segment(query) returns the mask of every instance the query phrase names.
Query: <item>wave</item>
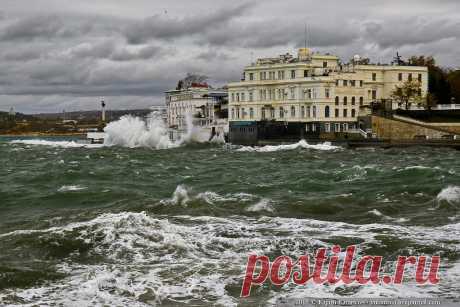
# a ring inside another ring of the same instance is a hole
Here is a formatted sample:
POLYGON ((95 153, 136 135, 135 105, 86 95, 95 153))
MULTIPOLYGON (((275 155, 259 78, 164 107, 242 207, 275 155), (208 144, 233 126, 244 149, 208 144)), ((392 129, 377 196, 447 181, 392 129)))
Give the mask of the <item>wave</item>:
POLYGON ((383 213, 376 209, 374 209, 367 212, 377 217, 379 217, 385 220, 392 221, 394 221, 398 223, 403 223, 409 221, 407 218, 394 218, 383 214, 383 213))
POLYGON ((319 144, 308 144, 305 140, 301 140, 298 142, 293 144, 283 145, 268 145, 260 147, 243 146, 237 149, 237 151, 242 152, 272 152, 288 150, 303 149, 307 149, 322 150, 327 151, 341 149, 341 147, 337 146, 333 146, 330 142, 326 142, 319 144))
POLYGON ((104 146, 101 144, 92 144, 80 143, 73 141, 53 141, 41 139, 31 139, 29 140, 14 140, 9 142, 12 144, 37 145, 64 148, 100 148, 104 146))
POLYGON ((460 187, 458 186, 452 186, 452 185, 445 188, 437 195, 436 199, 438 202, 445 201, 449 203, 450 204, 460 204, 460 187))
POLYGON ((263 211, 270 212, 274 212, 274 208, 271 205, 271 200, 266 198, 263 198, 258 202, 250 206, 246 209, 246 211, 251 212, 259 212, 263 211))
MULTIPOLYGON (((444 242, 442 249, 446 252, 455 252, 460 246, 453 238, 460 236, 460 223, 437 227, 428 227, 375 224, 361 225, 305 219, 270 217, 253 218, 238 216, 223 218, 208 216, 151 216, 145 212, 104 213, 94 219, 40 230, 21 230, 0 235, 10 241, 17 239, 24 245, 31 240, 22 240, 22 236, 39 235, 41 239, 35 245, 49 242, 46 248, 63 248, 54 244, 58 238, 67 243, 70 255, 57 268, 66 278, 28 289, 11 289, 0 293, 0 299, 7 303, 10 298, 20 298, 21 304, 40 305, 121 305, 140 306, 168 304, 172 301, 184 304, 191 304, 197 301, 205 301, 212 305, 236 306, 239 301, 239 296, 229 289, 241 286, 241 278, 248 253, 269 254, 281 252, 295 257, 322 247, 332 247, 331 238, 349 237, 363 239, 358 248, 382 244, 382 230, 388 235, 404 240, 411 246, 434 246, 439 246, 439 242, 444 242), (100 262, 88 263, 79 259, 78 245, 83 243, 100 262)), ((373 285, 371 293, 367 287, 350 287, 346 289, 353 296, 375 297, 385 292, 390 297, 398 297, 405 293, 424 295, 430 291, 446 295, 458 293, 458 284, 453 280, 459 276, 458 265, 454 272, 447 267, 442 274, 452 279, 448 284, 420 287, 407 283, 403 286, 390 289, 388 285, 373 285)), ((286 286, 276 291, 261 288, 261 295, 268 300, 283 295, 293 296, 300 290, 304 296, 341 297, 337 287, 348 287, 343 285, 317 286, 309 284, 305 287, 286 286)), ((388 253, 398 252, 401 247, 397 245, 391 247, 388 253)))
MULTIPOLYGON (((164 121, 157 113, 153 112, 148 116, 146 120, 129 115, 122 116, 119 120, 109 123, 104 130, 106 137, 104 141, 104 145, 109 146, 119 146, 131 148, 135 148, 142 147, 156 149, 162 149, 175 148, 188 143, 202 143, 210 141, 210 133, 202 128, 194 126, 191 114, 186 114, 186 132, 176 141, 172 141, 169 136, 169 132, 164 121)), ((219 142, 221 141, 217 138, 211 142, 219 142)))
POLYGON ((77 185, 64 185, 58 189, 58 192, 65 192, 74 191, 78 191, 83 190, 88 188, 83 186, 77 185))

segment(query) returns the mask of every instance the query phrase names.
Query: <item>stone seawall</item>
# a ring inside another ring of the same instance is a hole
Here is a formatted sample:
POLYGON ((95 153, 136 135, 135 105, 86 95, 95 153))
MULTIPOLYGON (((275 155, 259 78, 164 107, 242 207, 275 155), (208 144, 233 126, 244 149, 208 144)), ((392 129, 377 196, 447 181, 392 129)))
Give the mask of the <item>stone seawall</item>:
POLYGON ((372 128, 373 133, 375 133, 379 139, 411 140, 421 136, 425 136, 430 139, 441 139, 445 136, 450 134, 449 130, 444 129, 440 130, 431 128, 424 126, 412 123, 402 122, 404 121, 390 119, 378 116, 371 116, 372 128))

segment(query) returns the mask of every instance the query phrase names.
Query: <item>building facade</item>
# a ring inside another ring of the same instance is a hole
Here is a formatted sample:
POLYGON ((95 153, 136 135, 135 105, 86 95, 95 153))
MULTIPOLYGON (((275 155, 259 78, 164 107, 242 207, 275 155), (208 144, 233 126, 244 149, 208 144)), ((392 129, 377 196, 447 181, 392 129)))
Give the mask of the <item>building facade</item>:
POLYGON ((261 122, 269 122, 281 124, 285 127, 293 127, 301 134, 315 134, 322 132, 328 133, 353 131, 357 129, 357 118, 360 113, 360 109, 364 110, 371 102, 390 98, 396 86, 408 80, 419 81, 419 96, 426 96, 428 89, 428 73, 426 67, 387 65, 358 65, 360 59, 356 56, 353 63, 342 65, 338 57, 328 54, 311 53, 309 49, 301 48, 297 57, 287 54, 274 58, 265 58, 259 59, 244 69, 244 76, 241 81, 228 84, 230 136, 232 141, 232 131, 241 136, 242 132, 249 130, 252 134, 254 129, 245 128, 261 122))
POLYGON ((218 131, 224 133, 228 133, 228 102, 226 89, 213 89, 205 84, 191 84, 191 86, 181 89, 167 91, 165 94, 167 113, 167 124, 171 131, 175 131, 180 134, 187 130, 187 125, 189 125, 188 118, 190 118, 191 124, 196 127, 218 131))

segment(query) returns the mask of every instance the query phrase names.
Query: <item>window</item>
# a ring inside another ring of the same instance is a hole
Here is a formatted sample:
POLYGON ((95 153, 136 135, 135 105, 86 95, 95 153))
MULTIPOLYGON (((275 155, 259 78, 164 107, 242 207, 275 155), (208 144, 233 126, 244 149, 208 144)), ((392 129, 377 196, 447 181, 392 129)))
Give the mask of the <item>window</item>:
POLYGON ((340 124, 339 123, 335 123, 335 132, 339 132, 340 130, 340 124))
POLYGON ((254 109, 252 107, 248 110, 250 110, 249 113, 250 119, 253 119, 254 115, 254 109))
POLYGON ((422 82, 422 74, 418 74, 418 81, 421 82, 422 82))
POLYGON ((254 79, 254 74, 253 73, 249 73, 249 80, 253 81, 254 79))
POLYGON ((402 81, 403 79, 403 75, 404 74, 400 73, 398 75, 398 81, 402 81))
POLYGON ((283 107, 279 107, 279 116, 280 118, 284 118, 284 111, 283 107))
POLYGON ((296 74, 295 70, 291 70, 291 79, 295 79, 296 78, 296 74))
POLYGON ((417 92, 418 96, 422 96, 422 89, 420 88, 418 88, 417 92))
POLYGON ((331 107, 327 106, 325 108, 325 117, 328 118, 330 117, 330 108, 331 107))
POLYGON ((360 96, 359 101, 360 106, 363 106, 364 100, 364 99, 365 98, 361 97, 360 96))
POLYGON ((337 95, 335 98, 335 105, 339 105, 339 98, 337 95))
POLYGON ((344 88, 346 86, 348 86, 348 80, 344 80, 342 81, 343 83, 344 88))
POLYGON ((358 81, 360 82, 360 87, 363 87, 363 81, 362 80, 358 81))
POLYGON ((271 118, 275 118, 275 109, 273 108, 271 108, 270 111, 271 118))
POLYGON ((330 132, 330 124, 329 123, 325 123, 325 132, 330 132))
POLYGON ((375 100, 377 99, 377 90, 372 90, 372 99, 375 100))
POLYGON ((305 107, 303 106, 301 106, 301 117, 304 118, 305 116, 305 107))
POLYGON ((309 105, 307 108, 307 117, 311 117, 311 108, 309 105))
POLYGON ((239 118, 240 118, 240 110, 238 107, 236 110, 236 117, 239 118))
POLYGON ((283 99, 281 97, 281 90, 279 89, 278 88, 277 93, 278 100, 279 100, 283 99))
POLYGON ((241 116, 244 120, 246 113, 245 112, 245 108, 242 108, 241 111, 241 116))
POLYGON ((308 89, 307 91, 307 95, 308 99, 312 99, 312 89, 308 89))
POLYGON ((245 101, 245 93, 241 93, 241 101, 245 101))
POLYGON ((308 77, 308 70, 304 70, 304 76, 305 78, 308 77))
POLYGON ((351 117, 355 117, 356 115, 356 111, 357 110, 353 109, 351 111, 351 117))
POLYGON ((313 112, 313 118, 316 118, 316 106, 313 106, 312 110, 313 112))
POLYGON ((339 85, 339 80, 337 78, 336 83, 337 88, 339 85))
POLYGON ((231 101, 234 102, 235 100, 235 95, 233 92, 231 95, 231 101))
POLYGON ((356 101, 355 97, 353 95, 351 102, 352 105, 355 105, 356 101))
POLYGON ((335 111, 335 117, 339 117, 339 109, 336 108, 335 111))
POLYGON ((328 65, 327 61, 324 61, 323 64, 323 68, 326 68, 328 65))
POLYGON ((263 76, 263 72, 260 72, 259 75, 259 80, 264 80, 263 76))
POLYGON ((283 80, 284 78, 284 71, 278 71, 278 78, 279 80, 283 80))
POLYGON ((408 76, 408 81, 412 81, 412 74, 411 72, 408 76))
POLYGON ((238 103, 240 100, 240 96, 238 92, 236 95, 236 99, 238 103))
POLYGON ((347 105, 347 97, 346 95, 343 99, 343 105, 347 105))
POLYGON ((295 88, 291 87, 290 90, 290 99, 295 99, 295 88))
POLYGON ((252 102, 253 100, 253 91, 250 91, 249 94, 249 101, 252 102))
POLYGON ((377 77, 376 73, 372 73, 372 81, 376 81, 377 77))
POLYGON ((295 117, 296 116, 295 112, 296 114, 295 107, 293 106, 291 106, 291 117, 295 117))
POLYGON ((231 110, 231 118, 234 119, 235 117, 235 111, 233 107, 231 110))
POLYGON ((343 117, 347 117, 347 109, 343 109, 343 117))
POLYGON ((350 80, 350 86, 355 87, 356 85, 356 81, 354 80, 350 80))
POLYGON ((330 88, 325 88, 325 98, 330 98, 330 88))
POLYGON ((261 113, 262 118, 263 120, 266 119, 266 113, 265 108, 262 108, 261 113))

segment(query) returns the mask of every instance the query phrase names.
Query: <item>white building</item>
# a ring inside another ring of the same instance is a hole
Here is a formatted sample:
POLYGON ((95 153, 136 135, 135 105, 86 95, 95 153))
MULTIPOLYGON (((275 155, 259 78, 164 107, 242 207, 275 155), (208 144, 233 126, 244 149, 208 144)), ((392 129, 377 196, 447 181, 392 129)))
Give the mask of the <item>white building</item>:
MULTIPOLYGON (((420 81, 419 95, 425 97, 428 91, 428 74, 427 67, 388 65, 359 65, 359 57, 353 63, 342 65, 338 57, 328 54, 312 53, 308 48, 301 48, 297 57, 287 54, 272 58, 265 58, 259 59, 244 69, 244 80, 228 84, 229 102, 229 114, 230 130, 241 134, 239 126, 247 127, 251 123, 269 121, 282 123, 287 126, 295 125, 306 132, 324 132, 328 133, 354 130, 357 126, 357 118, 361 107, 368 105, 373 101, 389 99, 396 85, 400 85, 407 80, 420 81)), ((244 129, 254 133, 254 129, 244 129)))
POLYGON ((188 118, 189 117, 193 126, 211 130, 212 134, 219 132, 225 134, 228 132, 228 112, 227 91, 224 89, 212 89, 206 84, 197 84, 193 83, 190 87, 183 89, 166 91, 167 123, 169 128, 181 133, 187 130, 188 118))

